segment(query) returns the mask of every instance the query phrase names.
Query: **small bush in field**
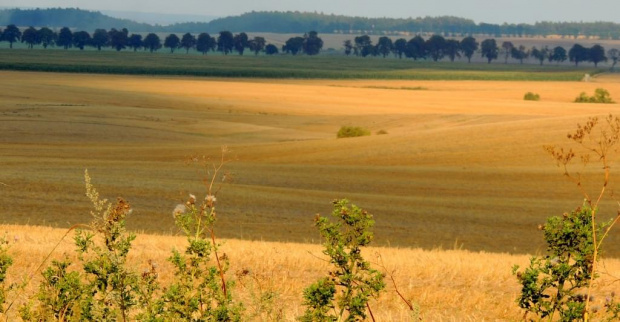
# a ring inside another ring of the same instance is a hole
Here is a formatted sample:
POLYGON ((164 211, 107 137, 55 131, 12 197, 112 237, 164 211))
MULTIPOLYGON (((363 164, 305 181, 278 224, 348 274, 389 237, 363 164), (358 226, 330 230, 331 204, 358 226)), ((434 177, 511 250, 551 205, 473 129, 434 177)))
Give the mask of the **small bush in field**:
POLYGON ((333 269, 328 272, 328 276, 321 279, 304 290, 304 304, 307 308, 304 315, 300 317, 300 321, 359 321, 367 318, 367 313, 373 316, 368 302, 371 298, 377 296, 385 288, 384 275, 371 267, 369 262, 364 259, 361 254, 361 248, 368 245, 373 240, 373 234, 370 230, 374 224, 372 215, 354 205, 349 207, 347 199, 335 200, 332 215, 338 220, 333 224, 328 218, 317 215, 315 224, 324 240, 324 249, 323 253, 329 257, 329 262, 333 265, 333 269))
POLYGON ((594 96, 589 96, 584 92, 580 93, 580 94, 575 100, 576 103, 607 103, 605 104, 615 103, 611 98, 609 92, 606 90, 602 88, 596 88, 594 96))
POLYGON ((524 96, 524 100, 529 101, 539 101, 540 99, 540 95, 536 93, 531 92, 527 92, 524 96))
POLYGON ((337 138, 346 138, 353 137, 368 136, 372 133, 370 131, 366 129, 361 127, 347 126, 342 126, 338 132, 337 134, 337 138))
POLYGON ((389 133, 387 131, 382 129, 382 130, 377 131, 377 133, 375 134, 380 135, 384 135, 389 133))

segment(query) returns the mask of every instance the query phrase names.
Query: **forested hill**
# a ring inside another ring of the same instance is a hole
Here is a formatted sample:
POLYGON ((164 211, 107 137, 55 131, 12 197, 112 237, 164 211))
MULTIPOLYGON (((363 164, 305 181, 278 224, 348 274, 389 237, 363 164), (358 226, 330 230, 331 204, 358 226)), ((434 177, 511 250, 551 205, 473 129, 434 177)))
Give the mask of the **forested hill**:
POLYGON ((0 10, 0 26, 5 26, 11 24, 25 27, 29 26, 38 27, 68 27, 83 30, 93 31, 98 28, 108 29, 113 28, 125 28, 136 31, 149 31, 155 28, 154 26, 125 19, 114 18, 103 14, 99 12, 70 8, 53 8, 49 9, 30 9, 26 10, 16 9, 12 9, 0 10))
POLYGON ((620 24, 609 22, 538 22, 534 24, 500 24, 477 23, 472 20, 449 16, 399 19, 389 18, 369 18, 302 12, 252 12, 236 16, 217 19, 210 22, 202 22, 182 23, 166 26, 151 25, 123 19, 114 18, 95 12, 76 9, 44 9, 26 10, 13 9, 0 11, 0 26, 4 25, 61 27, 66 26, 82 30, 93 30, 97 28, 126 28, 133 32, 206 32, 215 33, 225 30, 237 32, 305 33, 312 30, 321 33, 386 34, 440 33, 451 36, 477 35, 500 36, 543 36, 550 35, 573 36, 595 36, 605 39, 620 39, 620 24))

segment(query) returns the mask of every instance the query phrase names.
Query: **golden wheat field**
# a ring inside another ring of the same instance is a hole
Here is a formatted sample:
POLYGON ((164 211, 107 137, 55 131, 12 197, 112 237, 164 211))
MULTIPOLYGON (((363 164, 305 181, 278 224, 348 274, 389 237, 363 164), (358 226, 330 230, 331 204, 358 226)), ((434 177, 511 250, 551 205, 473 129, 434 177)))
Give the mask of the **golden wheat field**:
MULTIPOLYGON (((190 194, 205 194, 200 170, 185 163, 195 155, 218 157, 222 146, 229 147, 227 170, 232 180, 218 192, 218 235, 226 239, 224 249, 231 258, 232 272, 248 269, 257 276, 239 291, 251 304, 252 282, 276 289, 282 298, 278 303, 288 320, 301 313, 301 290, 325 270, 317 256, 321 256, 313 220, 315 213, 329 214, 333 198, 347 198, 375 215, 376 247, 367 251, 375 264, 377 251, 407 297, 419 305, 425 320, 517 320, 521 313, 513 302, 519 287, 510 272, 512 264, 526 264, 529 254, 543 252, 542 233, 535 228, 549 216, 560 215, 581 205, 582 195, 542 149, 543 144, 567 144, 566 134, 589 117, 617 113, 619 104, 572 104, 581 91, 592 94, 597 87, 606 88, 616 100, 620 99, 620 77, 606 74, 587 82, 399 81, 214 79, 13 72, 1 71, 0 76, 0 219, 8 236, 20 236, 10 250, 18 258, 12 278, 19 279, 22 272, 30 272, 70 225, 88 222, 90 202, 84 195, 83 170, 88 169, 103 197, 123 196, 134 207, 127 226, 140 234, 132 255, 137 267, 149 259, 164 263, 172 247, 184 243, 173 223, 172 210, 190 194), (343 124, 369 128, 374 135, 358 138, 336 139, 336 133, 343 124), (541 102, 523 101, 523 94, 531 91, 540 94, 541 102)), ((392 291, 376 302, 381 320, 403 321, 412 317, 392 291)), ((607 258, 599 293, 609 292, 620 262, 607 258)), ((602 170, 590 166, 583 170, 588 190, 595 190, 602 170)), ((615 216, 617 204, 612 195, 602 206, 601 218, 615 216)), ((619 234, 611 234, 605 254, 618 257, 619 234)), ((72 253, 69 241, 63 243, 55 256, 72 253)), ((612 163, 611 191, 616 186, 612 163)))

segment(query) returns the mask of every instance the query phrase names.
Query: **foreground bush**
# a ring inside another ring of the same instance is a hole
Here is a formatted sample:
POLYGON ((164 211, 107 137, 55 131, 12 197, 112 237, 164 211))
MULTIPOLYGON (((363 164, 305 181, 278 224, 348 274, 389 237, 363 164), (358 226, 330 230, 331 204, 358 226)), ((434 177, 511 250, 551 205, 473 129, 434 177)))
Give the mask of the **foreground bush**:
POLYGON ((605 104, 615 103, 611 98, 609 92, 606 90, 602 88, 597 88, 594 95, 593 96, 589 96, 584 92, 580 93, 580 94, 575 100, 576 103, 607 103, 605 104))
POLYGON ((371 135, 371 132, 367 129, 361 127, 347 126, 342 126, 338 132, 337 134, 337 138, 345 138, 354 137, 367 136, 371 135))

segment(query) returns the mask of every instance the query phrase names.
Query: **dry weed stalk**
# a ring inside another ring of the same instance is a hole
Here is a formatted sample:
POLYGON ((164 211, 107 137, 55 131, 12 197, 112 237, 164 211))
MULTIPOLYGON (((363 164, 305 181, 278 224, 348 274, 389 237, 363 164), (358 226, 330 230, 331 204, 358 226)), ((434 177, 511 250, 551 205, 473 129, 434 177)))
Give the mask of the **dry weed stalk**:
POLYGON ((597 269, 597 262, 602 244, 612 228, 620 218, 620 210, 612 220, 609 225, 601 227, 596 222, 597 215, 601 201, 607 192, 610 177, 612 152, 617 152, 617 145, 620 140, 620 119, 610 114, 601 123, 597 117, 591 117, 585 125, 578 124, 576 132, 567 134, 568 139, 572 140, 584 152, 576 152, 571 148, 567 149, 555 146, 544 146, 545 150, 554 158, 558 166, 562 168, 565 176, 575 183, 585 198, 585 203, 591 210, 591 217, 593 249, 590 277, 587 288, 587 294, 585 300, 584 320, 588 321, 589 317, 592 288, 597 269), (578 156, 583 167, 593 162, 600 163, 604 173, 600 189, 591 195, 584 186, 582 173, 578 171, 574 172, 569 171, 569 165, 578 156), (602 237, 597 236, 597 231, 602 228, 602 237), (599 130, 595 131, 598 125, 599 130))

